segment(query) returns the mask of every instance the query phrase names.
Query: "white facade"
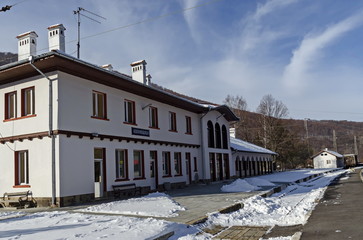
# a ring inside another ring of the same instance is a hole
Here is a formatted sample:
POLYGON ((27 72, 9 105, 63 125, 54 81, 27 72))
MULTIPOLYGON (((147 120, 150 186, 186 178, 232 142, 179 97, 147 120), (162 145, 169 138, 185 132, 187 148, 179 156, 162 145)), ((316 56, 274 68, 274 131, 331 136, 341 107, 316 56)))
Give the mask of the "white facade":
POLYGON ((0 67, 0 94, 5 101, 0 107, 3 118, 0 128, 1 135, 0 146, 1 163, 0 174, 0 193, 31 190, 39 205, 51 205, 51 199, 55 198, 55 204, 62 206, 103 196, 112 196, 112 185, 134 183, 145 192, 165 189, 167 185, 178 187, 200 180, 215 181, 230 178, 233 172, 229 138, 227 133, 230 121, 238 120, 228 108, 224 106, 209 108, 137 82, 124 75, 109 71, 56 52, 51 52, 44 55, 35 57, 34 64, 44 71, 48 69, 63 69, 45 73, 52 81, 53 104, 52 108, 53 122, 49 133, 49 81, 28 65, 18 68, 17 63, 0 67), (52 177, 52 143, 50 134, 55 137, 54 146, 55 175, 52 177), (211 137, 208 131, 208 123, 214 126, 213 145, 210 145, 211 137))
POLYGON ((313 158, 313 162, 314 168, 335 168, 344 167, 344 164, 343 155, 327 149, 326 149, 311 157, 313 158))

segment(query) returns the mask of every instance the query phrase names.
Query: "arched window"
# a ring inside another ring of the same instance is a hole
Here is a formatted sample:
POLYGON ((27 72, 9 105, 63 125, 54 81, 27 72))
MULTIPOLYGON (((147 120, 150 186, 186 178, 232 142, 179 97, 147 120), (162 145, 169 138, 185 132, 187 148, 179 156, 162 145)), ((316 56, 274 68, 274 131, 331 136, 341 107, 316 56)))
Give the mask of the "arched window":
POLYGON ((222 128, 222 137, 223 149, 228 149, 228 139, 227 130, 225 125, 223 125, 222 128))
POLYGON ((241 170, 239 169, 240 163, 239 164, 240 160, 239 156, 237 156, 235 162, 235 167, 236 171, 237 171, 241 170))
POLYGON ((220 148, 222 147, 221 144, 221 131, 220 126, 217 122, 215 125, 215 129, 216 143, 216 148, 220 148))
POLYGON ((207 124, 208 136, 208 147, 213 148, 214 148, 214 132, 213 123, 210 121, 209 120, 207 124))

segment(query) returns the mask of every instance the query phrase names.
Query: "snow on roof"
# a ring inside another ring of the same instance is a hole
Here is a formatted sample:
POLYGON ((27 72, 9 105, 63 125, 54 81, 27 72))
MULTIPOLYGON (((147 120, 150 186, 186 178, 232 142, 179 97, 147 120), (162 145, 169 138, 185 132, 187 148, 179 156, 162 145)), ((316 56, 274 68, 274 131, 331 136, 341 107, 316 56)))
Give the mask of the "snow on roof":
POLYGON ((265 154, 278 155, 278 154, 270 150, 256 145, 233 137, 230 137, 230 144, 232 149, 243 152, 249 152, 260 153, 265 154))
POLYGON ((311 157, 312 158, 314 158, 324 152, 328 153, 337 157, 338 158, 343 158, 343 155, 334 151, 326 149, 324 150, 323 150, 316 154, 311 157))

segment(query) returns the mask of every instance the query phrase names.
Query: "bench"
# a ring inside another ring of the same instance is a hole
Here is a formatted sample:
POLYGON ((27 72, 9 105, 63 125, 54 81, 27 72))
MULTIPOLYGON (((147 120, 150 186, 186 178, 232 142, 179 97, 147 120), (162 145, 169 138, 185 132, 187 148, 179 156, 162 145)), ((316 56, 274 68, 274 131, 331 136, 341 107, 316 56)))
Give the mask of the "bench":
POLYGON ((0 200, 0 205, 5 208, 6 207, 14 207, 12 206, 19 208, 30 207, 34 207, 35 205, 35 201, 32 196, 32 192, 29 190, 27 191, 22 192, 18 192, 8 193, 9 192, 4 193, 3 198, 4 199, 0 200))
POLYGON ((114 196, 116 198, 121 198, 122 195, 127 194, 131 195, 132 196, 141 195, 141 187, 137 187, 135 183, 132 183, 130 184, 112 185, 114 196))

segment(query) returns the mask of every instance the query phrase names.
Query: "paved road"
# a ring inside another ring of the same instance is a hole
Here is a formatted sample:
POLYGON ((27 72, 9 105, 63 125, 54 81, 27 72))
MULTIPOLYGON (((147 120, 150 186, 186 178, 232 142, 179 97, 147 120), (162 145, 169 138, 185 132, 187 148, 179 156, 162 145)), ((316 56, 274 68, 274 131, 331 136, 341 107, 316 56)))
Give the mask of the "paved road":
POLYGON ((340 179, 334 182, 328 188, 323 199, 319 202, 309 219, 307 224, 303 227, 301 240, 332 240, 355 239, 363 240, 363 209, 362 205, 363 199, 363 183, 360 177, 360 169, 354 172, 341 177, 340 179))

